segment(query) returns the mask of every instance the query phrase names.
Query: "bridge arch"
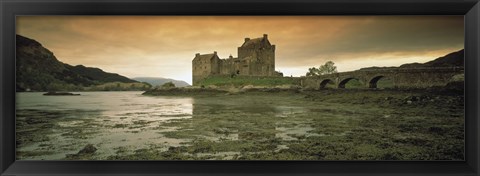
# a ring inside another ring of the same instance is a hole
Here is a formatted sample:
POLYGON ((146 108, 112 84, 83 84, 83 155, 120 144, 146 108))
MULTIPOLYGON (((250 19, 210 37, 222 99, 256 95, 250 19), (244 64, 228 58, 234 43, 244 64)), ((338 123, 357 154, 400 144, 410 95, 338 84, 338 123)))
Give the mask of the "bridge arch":
POLYGON ((326 88, 327 84, 332 83, 334 83, 334 81, 330 79, 325 79, 321 81, 320 84, 320 89, 326 88))
POLYGON ((353 77, 350 77, 346 78, 340 81, 338 85, 338 88, 345 88, 345 84, 349 82, 350 80, 354 80, 353 79, 358 81, 360 79, 353 77))
POLYGON ((369 80, 369 88, 377 88, 377 82, 381 79, 385 77, 386 76, 380 75, 378 76, 376 76, 369 80))

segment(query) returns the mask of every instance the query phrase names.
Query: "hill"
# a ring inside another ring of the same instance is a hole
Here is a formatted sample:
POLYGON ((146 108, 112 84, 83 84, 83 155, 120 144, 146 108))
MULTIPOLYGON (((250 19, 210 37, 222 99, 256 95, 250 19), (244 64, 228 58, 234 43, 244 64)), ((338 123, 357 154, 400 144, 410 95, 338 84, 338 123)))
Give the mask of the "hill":
MULTIPOLYGON (((435 59, 425 63, 409 63, 401 65, 399 68, 407 68, 426 67, 464 67, 464 49, 458 51, 450 53, 444 56, 435 59)), ((385 69, 398 68, 398 67, 365 67, 367 68, 362 68, 359 70, 366 70, 385 69)))
POLYGON ((174 83, 176 87, 183 87, 190 86, 187 82, 179 80, 170 79, 170 78, 152 77, 137 77, 131 79, 141 82, 145 82, 150 84, 153 86, 160 86, 164 84, 165 83, 170 82, 174 83))
POLYGON ((464 49, 458 51, 450 53, 444 56, 422 64, 423 63, 416 63, 404 64, 399 67, 403 68, 420 67, 463 67, 464 65, 464 49))
POLYGON ((65 90, 69 91, 76 90, 83 90, 87 87, 113 82, 128 83, 137 83, 139 82, 114 73, 108 73, 98 68, 86 67, 82 65, 73 66, 59 61, 51 51, 44 47, 38 42, 20 35, 16 35, 16 76, 17 82, 16 86, 18 91, 30 90, 35 91, 48 91, 65 90))

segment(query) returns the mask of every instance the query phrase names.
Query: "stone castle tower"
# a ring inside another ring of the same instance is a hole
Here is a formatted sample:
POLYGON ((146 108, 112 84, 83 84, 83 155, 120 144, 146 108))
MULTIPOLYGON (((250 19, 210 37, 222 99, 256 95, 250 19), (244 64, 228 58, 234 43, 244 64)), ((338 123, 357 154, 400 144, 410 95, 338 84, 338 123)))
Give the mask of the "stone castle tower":
POLYGON ((218 56, 216 51, 211 54, 202 54, 197 53, 192 61, 192 79, 193 85, 198 85, 199 81, 211 75, 227 75, 231 76, 235 75, 256 76, 284 76, 280 73, 275 71, 275 45, 273 45, 269 42, 267 34, 264 34, 263 37, 254 39, 246 38, 243 44, 238 49, 238 58, 234 58, 231 56, 225 59, 220 59, 218 56))

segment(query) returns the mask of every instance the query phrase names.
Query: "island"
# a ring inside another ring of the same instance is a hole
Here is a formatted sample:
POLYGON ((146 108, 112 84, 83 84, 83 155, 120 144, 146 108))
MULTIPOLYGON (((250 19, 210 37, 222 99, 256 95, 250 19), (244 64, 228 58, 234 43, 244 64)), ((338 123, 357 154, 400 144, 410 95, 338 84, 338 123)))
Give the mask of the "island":
POLYGON ((82 94, 76 94, 68 92, 46 92, 48 93, 44 93, 43 95, 48 96, 79 96, 82 94))

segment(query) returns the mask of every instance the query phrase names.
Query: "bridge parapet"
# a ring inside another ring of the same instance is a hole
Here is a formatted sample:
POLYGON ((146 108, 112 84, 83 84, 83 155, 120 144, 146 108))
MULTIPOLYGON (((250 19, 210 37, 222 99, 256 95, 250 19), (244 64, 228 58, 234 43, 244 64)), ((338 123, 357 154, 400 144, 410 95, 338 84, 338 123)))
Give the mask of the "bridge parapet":
POLYGON ((443 86, 450 82, 452 77, 455 75, 464 73, 464 67, 419 67, 417 68, 391 68, 385 69, 381 68, 377 69, 361 70, 336 73, 332 74, 308 77, 302 77, 300 82, 302 86, 306 88, 319 89, 324 88, 329 83, 333 83, 338 88, 345 88, 345 84, 350 80, 355 79, 359 81, 367 88, 377 88, 377 83, 380 79, 385 78, 392 80, 394 87, 405 88, 423 88, 437 86, 443 86))

